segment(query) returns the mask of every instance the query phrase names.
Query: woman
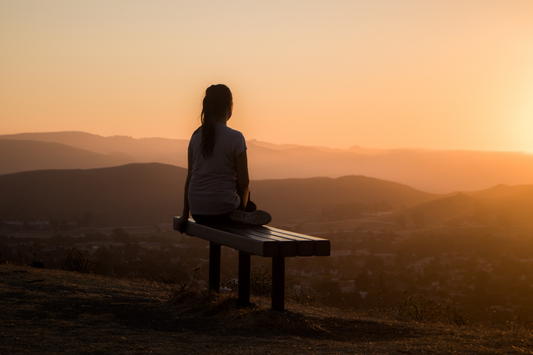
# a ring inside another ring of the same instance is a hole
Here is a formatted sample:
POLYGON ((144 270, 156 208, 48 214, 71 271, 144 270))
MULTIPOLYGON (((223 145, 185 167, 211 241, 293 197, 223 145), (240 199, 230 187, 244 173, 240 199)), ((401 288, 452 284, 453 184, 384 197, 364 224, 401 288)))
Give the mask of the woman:
POLYGON ((192 135, 188 149, 188 172, 184 192, 184 206, 182 215, 177 222, 176 228, 182 233, 190 212, 195 221, 202 224, 239 222, 254 225, 262 225, 271 222, 271 217, 267 212, 258 210, 253 202, 249 201, 249 180, 245 139, 241 132, 232 129, 227 126, 227 121, 231 118, 233 110, 233 101, 230 89, 226 85, 219 84, 210 86, 206 91, 201 116, 202 125, 192 135))

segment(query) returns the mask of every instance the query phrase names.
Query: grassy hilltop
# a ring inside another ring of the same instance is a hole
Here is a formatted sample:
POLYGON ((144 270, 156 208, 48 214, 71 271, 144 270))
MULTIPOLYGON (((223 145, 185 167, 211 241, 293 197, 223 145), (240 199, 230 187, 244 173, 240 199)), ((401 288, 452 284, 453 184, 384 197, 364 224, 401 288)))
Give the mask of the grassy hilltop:
POLYGON ((287 311, 280 313, 269 311, 269 298, 253 297, 254 308, 236 308, 234 294, 210 295, 192 288, 140 280, 120 279, 59 270, 37 269, 5 263, 0 265, 0 311, 2 315, 0 323, 0 354, 259 354, 518 354, 531 353, 533 342, 531 334, 523 328, 505 331, 470 325, 463 326, 415 321, 390 310, 371 310, 355 312, 345 309, 332 308, 288 300, 287 311))

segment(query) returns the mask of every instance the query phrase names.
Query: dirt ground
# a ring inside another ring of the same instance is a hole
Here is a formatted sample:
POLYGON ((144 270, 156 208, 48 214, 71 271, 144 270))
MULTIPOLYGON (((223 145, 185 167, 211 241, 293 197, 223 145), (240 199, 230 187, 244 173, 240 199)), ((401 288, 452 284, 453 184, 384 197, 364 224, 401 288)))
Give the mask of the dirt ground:
POLYGON ((235 299, 229 296, 204 296, 189 294, 177 297, 170 287, 148 281, 117 279, 57 270, 45 270, 2 264, 0 270, 0 354, 533 354, 533 335, 525 332, 507 332, 485 329, 405 322, 370 317, 346 310, 305 306, 288 301, 285 312, 269 311, 269 299, 254 298, 255 307, 239 308, 235 305, 235 299))

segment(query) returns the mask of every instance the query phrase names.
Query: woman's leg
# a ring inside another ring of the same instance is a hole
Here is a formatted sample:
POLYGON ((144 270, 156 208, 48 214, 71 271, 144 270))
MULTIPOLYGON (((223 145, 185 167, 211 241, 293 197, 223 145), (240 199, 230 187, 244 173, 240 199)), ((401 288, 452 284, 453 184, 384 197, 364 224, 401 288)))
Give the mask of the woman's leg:
POLYGON ((238 208, 240 210, 245 211, 249 200, 250 192, 248 187, 245 188, 241 190, 237 190, 237 193, 240 199, 240 204, 238 208))
MULTIPOLYGON (((192 217, 197 223, 202 224, 224 224, 236 222, 230 218, 231 213, 220 215, 199 215, 193 214, 192 217)), ((253 212, 257 211, 257 207, 255 203, 249 200, 250 192, 248 188, 243 192, 243 196, 241 198, 241 204, 238 209, 239 210, 247 212, 253 212), (243 201, 245 202, 243 205, 243 201), (244 205, 242 209, 241 207, 244 205)))
POLYGON ((255 203, 250 200, 251 193, 250 192, 249 188, 240 191, 238 191, 239 198, 240 196, 241 203, 238 209, 242 211, 249 212, 253 212, 257 210, 257 207, 255 203))
POLYGON ((270 223, 272 217, 268 213, 264 211, 258 210, 256 204, 249 200, 250 196, 250 193, 248 189, 245 197, 248 199, 243 207, 242 200, 241 198, 241 206, 236 210, 231 213, 230 218, 234 221, 240 223, 251 225, 264 225, 270 223))
POLYGON ((253 212, 257 210, 257 207, 255 203, 250 200, 249 200, 246 206, 245 211, 246 212, 253 212))

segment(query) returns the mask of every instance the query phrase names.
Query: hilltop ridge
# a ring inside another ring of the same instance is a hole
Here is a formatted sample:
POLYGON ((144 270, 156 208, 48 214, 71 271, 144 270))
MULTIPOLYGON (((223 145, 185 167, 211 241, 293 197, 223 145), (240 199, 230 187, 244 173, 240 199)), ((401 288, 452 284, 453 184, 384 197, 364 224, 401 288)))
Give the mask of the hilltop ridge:
POLYGON ((292 354, 299 353, 322 354, 343 354, 364 353, 368 354, 399 353, 411 354, 434 353, 452 353, 517 354, 525 352, 533 346, 532 338, 519 332, 506 332, 478 327, 464 327, 397 320, 375 314, 340 309, 287 302, 287 312, 269 312, 268 300, 256 297, 252 298, 255 308, 236 308, 234 295, 216 297, 200 293, 190 293, 181 297, 170 286, 150 281, 120 279, 56 270, 37 269, 0 263, 0 310, 3 320, 0 324, 0 353, 19 354, 27 353, 54 354, 102 353, 125 354, 144 352, 163 354, 185 353, 208 354, 216 353, 225 354, 292 354))

